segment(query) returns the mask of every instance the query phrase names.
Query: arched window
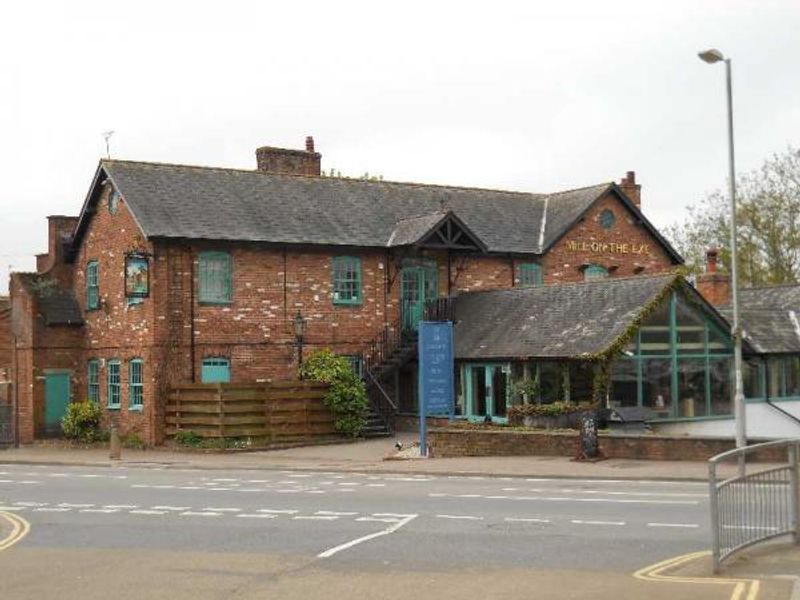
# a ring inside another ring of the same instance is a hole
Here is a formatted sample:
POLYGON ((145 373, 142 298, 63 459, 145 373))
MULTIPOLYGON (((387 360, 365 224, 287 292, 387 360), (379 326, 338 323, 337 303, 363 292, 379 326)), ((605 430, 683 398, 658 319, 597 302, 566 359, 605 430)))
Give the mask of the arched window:
POLYGON ((607 269, 599 265, 590 265, 585 268, 584 273, 584 280, 587 281, 599 279, 603 279, 608 277, 609 273, 607 269))

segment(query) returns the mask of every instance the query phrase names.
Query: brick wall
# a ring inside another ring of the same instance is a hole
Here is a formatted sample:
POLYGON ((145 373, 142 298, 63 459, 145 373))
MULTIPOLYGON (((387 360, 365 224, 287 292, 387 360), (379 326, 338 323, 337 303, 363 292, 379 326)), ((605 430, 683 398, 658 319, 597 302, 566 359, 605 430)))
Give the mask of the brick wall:
MULTIPOLYGON (((466 456, 558 456, 573 457, 577 455, 579 442, 578 432, 570 433, 490 429, 454 429, 434 429, 429 432, 429 442, 434 456, 439 458, 466 456)), ((614 436, 599 434, 599 445, 607 458, 654 460, 693 461, 704 461, 717 454, 735 448, 735 439, 653 436, 614 436)), ((770 461, 785 460, 785 456, 775 453, 762 452, 755 458, 770 461)), ((758 443, 758 439, 751 442, 758 443)))
POLYGON ((598 201, 572 229, 558 241, 542 259, 545 283, 583 281, 583 269, 588 265, 597 265, 605 267, 613 277, 624 277, 641 274, 650 275, 666 271, 675 266, 669 256, 645 228, 623 204, 614 193, 610 192, 598 201), (616 220, 610 229, 604 229, 599 222, 600 216, 607 209, 612 211, 616 220))
POLYGON ((0 381, 3 380, 11 366, 12 358, 12 343, 11 316, 10 299, 7 297, 0 297, 0 381))

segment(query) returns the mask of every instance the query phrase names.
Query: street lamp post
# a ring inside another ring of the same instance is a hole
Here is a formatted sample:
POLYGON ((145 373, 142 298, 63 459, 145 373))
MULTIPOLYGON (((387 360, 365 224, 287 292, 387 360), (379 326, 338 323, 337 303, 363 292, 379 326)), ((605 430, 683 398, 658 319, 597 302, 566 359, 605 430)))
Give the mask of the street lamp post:
POLYGON ((709 64, 724 61, 726 69, 727 99, 727 112, 730 210, 731 227, 730 232, 733 319, 732 330, 734 341, 734 362, 735 384, 734 407, 736 434, 736 447, 743 447, 747 445, 746 430, 746 414, 742 375, 742 334, 739 317, 738 290, 737 243, 735 170, 734 153, 733 122, 732 90, 731 59, 724 56, 719 50, 711 49, 697 53, 701 60, 709 64))

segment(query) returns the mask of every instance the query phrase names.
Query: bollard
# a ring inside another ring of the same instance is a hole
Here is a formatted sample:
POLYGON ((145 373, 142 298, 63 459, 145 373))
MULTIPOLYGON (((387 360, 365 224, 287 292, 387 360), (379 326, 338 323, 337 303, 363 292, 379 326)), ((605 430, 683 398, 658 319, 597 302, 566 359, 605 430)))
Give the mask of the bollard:
POLYGON ((111 460, 121 460, 121 442, 118 431, 116 426, 112 426, 110 432, 110 454, 109 456, 111 460))

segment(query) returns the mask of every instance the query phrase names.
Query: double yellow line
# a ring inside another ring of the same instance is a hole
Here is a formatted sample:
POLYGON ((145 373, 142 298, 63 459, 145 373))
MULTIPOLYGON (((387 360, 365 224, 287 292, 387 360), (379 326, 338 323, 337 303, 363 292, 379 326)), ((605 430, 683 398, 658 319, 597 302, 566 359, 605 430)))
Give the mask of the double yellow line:
POLYGON ((0 552, 6 550, 24 538, 28 533, 30 529, 30 524, 24 519, 15 514, 6 512, 0 512, 0 518, 1 518, 9 522, 12 526, 12 530, 10 534, 0 541, 0 552))
POLYGON ((635 572, 633 576, 638 579, 651 582, 668 583, 681 583, 723 585, 734 585, 730 600, 756 600, 760 590, 760 581, 753 579, 720 578, 712 577, 679 577, 662 574, 667 570, 676 568, 691 561, 711 555, 710 551, 702 551, 679 556, 646 567, 635 572))

